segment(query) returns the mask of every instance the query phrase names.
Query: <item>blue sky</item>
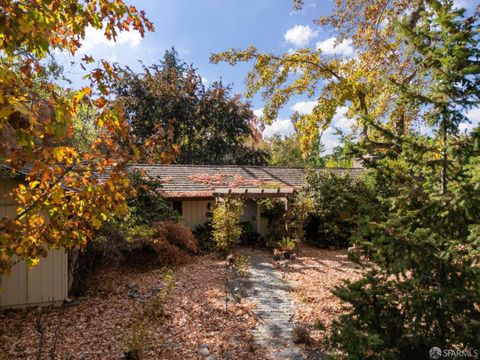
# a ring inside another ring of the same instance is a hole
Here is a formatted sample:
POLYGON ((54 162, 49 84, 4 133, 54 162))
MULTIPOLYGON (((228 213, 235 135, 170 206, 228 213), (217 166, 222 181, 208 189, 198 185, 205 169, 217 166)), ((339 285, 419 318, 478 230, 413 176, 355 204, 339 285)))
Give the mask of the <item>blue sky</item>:
MULTIPOLYGON (((313 24, 313 20, 330 12, 334 0, 306 0, 304 10, 293 12, 291 0, 128 0, 126 2, 146 11, 147 17, 155 24, 155 32, 146 34, 143 39, 137 32, 122 33, 115 43, 107 41, 98 30, 88 29, 79 56, 91 55, 97 60, 104 59, 140 70, 139 59, 146 65, 157 63, 162 57, 165 50, 174 46, 182 59, 198 68, 206 84, 221 79, 227 84, 232 84, 234 92, 243 94, 245 90, 245 77, 250 68, 250 64, 240 64, 233 67, 226 64, 211 64, 209 60, 210 54, 232 48, 245 48, 250 45, 254 45, 261 51, 281 53, 294 49, 308 46, 321 48, 323 52, 351 56, 354 52, 348 40, 334 48, 332 35, 313 24)), ((275 133, 288 134, 294 130, 289 118, 293 111, 309 112, 315 103, 304 97, 296 97, 280 111, 279 118, 272 126, 267 126, 263 135, 267 136, 275 133)), ((334 125, 345 130, 349 128, 350 123, 343 115, 346 109, 340 108, 334 119, 334 125)), ((323 138, 327 153, 331 151, 338 141, 332 130, 327 130, 323 138)), ((64 59, 68 75, 77 83, 81 76, 81 68, 77 65, 72 67, 68 66, 70 59, 64 59)), ((259 115, 263 105, 260 95, 251 100, 254 109, 259 115)), ((473 6, 476 0, 456 0, 462 6, 473 6)), ((470 116, 475 123, 480 122, 480 113, 477 109, 470 116)))

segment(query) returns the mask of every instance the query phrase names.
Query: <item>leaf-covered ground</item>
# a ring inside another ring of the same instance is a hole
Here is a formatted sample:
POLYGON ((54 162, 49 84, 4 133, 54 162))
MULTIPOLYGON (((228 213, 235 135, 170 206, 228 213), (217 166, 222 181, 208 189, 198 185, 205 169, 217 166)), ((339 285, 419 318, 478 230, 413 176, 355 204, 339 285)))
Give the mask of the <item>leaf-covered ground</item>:
MULTIPOLYGON (((166 304, 166 317, 161 325, 155 325, 145 331, 143 335, 134 325, 144 309, 143 299, 148 303, 164 285, 161 269, 153 269, 143 272, 128 272, 117 269, 104 270, 97 280, 98 285, 87 296, 77 299, 76 303, 67 307, 42 309, 41 323, 44 328, 45 338, 43 346, 43 358, 50 359, 50 354, 56 339, 55 352, 58 359, 117 359, 121 358, 136 329, 141 338, 136 341, 144 345, 144 359, 200 359, 198 349, 200 345, 207 344, 211 354, 219 355, 228 350, 233 358, 246 359, 261 359, 263 354, 254 347, 249 331, 255 327, 256 322, 251 313, 248 301, 238 305, 229 304, 229 313, 225 312, 225 294, 224 287, 226 271, 223 262, 209 256, 194 259, 192 263, 174 270, 176 285, 166 304), (137 298, 130 297, 127 285, 134 287, 137 298)), ((34 309, 9 311, 0 315, 0 359, 37 359, 39 336, 36 326, 38 317, 34 309)))
POLYGON ((350 261, 345 250, 330 251, 302 245, 298 258, 294 261, 289 261, 284 269, 284 277, 293 289, 293 298, 296 304, 295 322, 306 326, 311 336, 316 340, 320 340, 325 336, 325 331, 317 331, 319 321, 328 331, 332 323, 342 312, 343 303, 330 292, 336 285, 341 285, 343 280, 354 280, 359 278, 361 274, 359 267, 350 261))
MULTIPOLYGON (((225 292, 226 270, 224 262, 212 256, 196 257, 190 264, 174 269, 176 285, 170 294, 165 305, 165 317, 158 322, 144 327, 136 326, 146 308, 165 287, 161 269, 152 269, 141 271, 123 270, 119 268, 112 268, 102 271, 97 278, 96 284, 87 295, 78 299, 71 305, 58 308, 43 308, 40 317, 35 309, 7 311, 0 314, 0 359, 37 359, 40 338, 38 330, 39 322, 43 330, 42 359, 50 359, 52 350, 58 359, 120 359, 132 343, 141 344, 144 359, 204 359, 199 353, 200 345, 207 345, 210 354, 220 359, 225 356, 235 359, 266 359, 265 352, 254 344, 250 331, 258 325, 253 313, 253 302, 248 299, 237 305, 229 303, 227 313, 225 309, 225 292)), ((348 260, 345 251, 332 252, 305 247, 297 260, 287 262, 284 276, 294 289, 292 295, 297 308, 294 322, 307 325, 312 330, 318 318, 328 327, 341 310, 341 304, 329 291, 343 279, 352 279, 359 276, 359 270, 348 260)), ((311 333, 319 340, 322 336, 311 333)))

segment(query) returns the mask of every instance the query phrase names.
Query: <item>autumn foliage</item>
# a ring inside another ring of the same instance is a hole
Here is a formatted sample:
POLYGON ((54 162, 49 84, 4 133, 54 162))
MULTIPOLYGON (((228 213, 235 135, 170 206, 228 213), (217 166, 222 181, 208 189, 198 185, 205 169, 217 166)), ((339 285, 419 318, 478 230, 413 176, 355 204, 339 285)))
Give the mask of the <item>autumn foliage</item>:
MULTIPOLYGON (((170 221, 157 223, 153 226, 155 235, 154 236, 154 244, 168 244, 171 251, 164 252, 159 250, 160 246, 156 245, 153 247, 157 248, 157 253, 159 257, 163 256, 166 264, 171 264, 173 259, 170 257, 176 253, 193 254, 198 251, 198 246, 197 241, 188 227, 184 225, 170 221)), ((174 265, 177 261, 173 261, 174 265)))
MULTIPOLYGON (((40 0, 18 1, 7 0, 2 2, 0 22, 0 161, 14 173, 20 171, 26 175, 20 184, 10 195, 18 205, 16 216, 0 219, 0 273, 8 271, 15 254, 31 265, 36 264, 47 248, 83 246, 112 213, 121 214, 127 210, 126 198, 134 193, 125 177, 125 163, 140 151, 119 145, 130 144, 128 125, 116 107, 108 101, 110 82, 116 76, 114 67, 102 60, 99 67, 86 74, 90 84, 78 90, 61 89, 48 77, 45 59, 50 52, 59 51, 75 54, 80 47, 88 27, 102 29, 106 37, 114 40, 121 31, 137 30, 142 34, 147 30, 153 30, 153 25, 133 6, 128 6, 123 1, 91 0, 84 1, 40 0), (94 122, 99 134, 84 150, 71 145, 74 135, 73 123, 81 108, 94 108, 94 122)), ((94 60, 86 55, 80 64, 84 68, 94 60)))

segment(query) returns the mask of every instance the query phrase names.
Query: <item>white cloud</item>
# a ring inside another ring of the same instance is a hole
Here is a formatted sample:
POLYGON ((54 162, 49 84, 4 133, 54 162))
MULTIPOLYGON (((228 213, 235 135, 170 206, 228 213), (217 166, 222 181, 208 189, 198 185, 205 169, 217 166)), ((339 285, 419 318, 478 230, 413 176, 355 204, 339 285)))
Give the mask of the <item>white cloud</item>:
POLYGON ((323 41, 318 41, 316 44, 316 49, 321 50, 324 54, 329 55, 335 55, 352 56, 354 53, 354 49, 352 45, 353 41, 350 39, 345 39, 340 43, 336 45, 336 38, 332 37, 323 41))
POLYGON ((329 128, 325 130, 322 134, 321 141, 324 147, 324 153, 326 154, 330 154, 332 153, 334 148, 339 145, 339 143, 338 136, 334 134, 335 130, 333 128, 329 127, 329 128))
POLYGON ((289 43, 293 44, 297 47, 303 47, 308 45, 312 39, 314 39, 318 34, 318 32, 313 30, 307 25, 296 25, 287 31, 284 35, 285 40, 289 43))
POLYGON ((332 153, 334 148, 340 144, 338 134, 337 136, 335 128, 339 129, 346 133, 350 133, 353 121, 345 117, 349 107, 344 106, 340 106, 337 110, 335 114, 329 127, 323 132, 322 137, 322 143, 325 148, 325 153, 328 154, 332 153))
POLYGON ((203 85, 207 85, 209 84, 209 80, 206 78, 207 77, 201 76, 201 80, 203 84, 203 85))
POLYGON ((307 114, 311 113, 313 109, 317 103, 316 101, 303 101, 295 104, 291 107, 291 109, 302 114, 307 114))
POLYGON ((254 109, 253 112, 256 117, 259 118, 263 116, 263 109, 261 108, 259 109, 254 109))
POLYGON ((290 119, 277 119, 270 125, 266 125, 262 135, 265 137, 270 137, 276 134, 283 136, 289 135, 293 133, 294 132, 294 128, 292 123, 290 119))
POLYGON ((348 107, 344 106, 342 106, 338 108, 333 118, 332 119, 332 126, 340 129, 343 131, 347 131, 351 130, 352 122, 352 120, 347 118, 346 114, 348 111, 348 107))
POLYGON ((480 123, 480 108, 476 108, 467 112, 466 116, 468 117, 470 121, 478 123, 480 123))
POLYGON ((480 125, 480 108, 476 108, 471 110, 466 113, 467 118, 472 122, 470 123, 464 123, 460 124, 459 128, 461 132, 465 131, 469 132, 470 131, 474 128, 480 125))
POLYGON ((141 43, 142 37, 140 33, 136 30, 126 31, 121 32, 117 35, 116 40, 108 40, 105 36, 103 30, 99 29, 96 29, 92 27, 88 27, 85 31, 85 37, 82 41, 82 46, 79 51, 82 52, 86 52, 91 50, 98 46, 104 46, 113 47, 119 45, 127 45, 131 47, 136 47, 141 43))

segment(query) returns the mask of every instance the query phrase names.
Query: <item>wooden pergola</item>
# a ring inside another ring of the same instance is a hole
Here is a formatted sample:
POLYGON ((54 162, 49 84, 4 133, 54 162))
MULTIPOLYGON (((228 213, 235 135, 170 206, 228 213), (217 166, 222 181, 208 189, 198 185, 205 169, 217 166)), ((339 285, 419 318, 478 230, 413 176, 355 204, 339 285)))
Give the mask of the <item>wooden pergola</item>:
POLYGON ((284 198, 288 197, 294 193, 295 189, 291 187, 287 188, 265 188, 253 187, 251 188, 215 188, 213 191, 213 195, 216 197, 223 197, 228 196, 246 198, 254 199, 271 198, 284 198))
MULTIPOLYGON (((251 187, 247 188, 215 188, 213 193, 217 202, 229 197, 257 200, 260 199, 274 198, 281 199, 286 209, 288 208, 289 197, 293 195, 295 191, 295 189, 291 187, 277 188, 270 188, 251 187)), ((261 225, 260 223, 261 219, 261 211, 260 206, 256 205, 256 214, 255 218, 257 229, 260 229, 261 225)))

